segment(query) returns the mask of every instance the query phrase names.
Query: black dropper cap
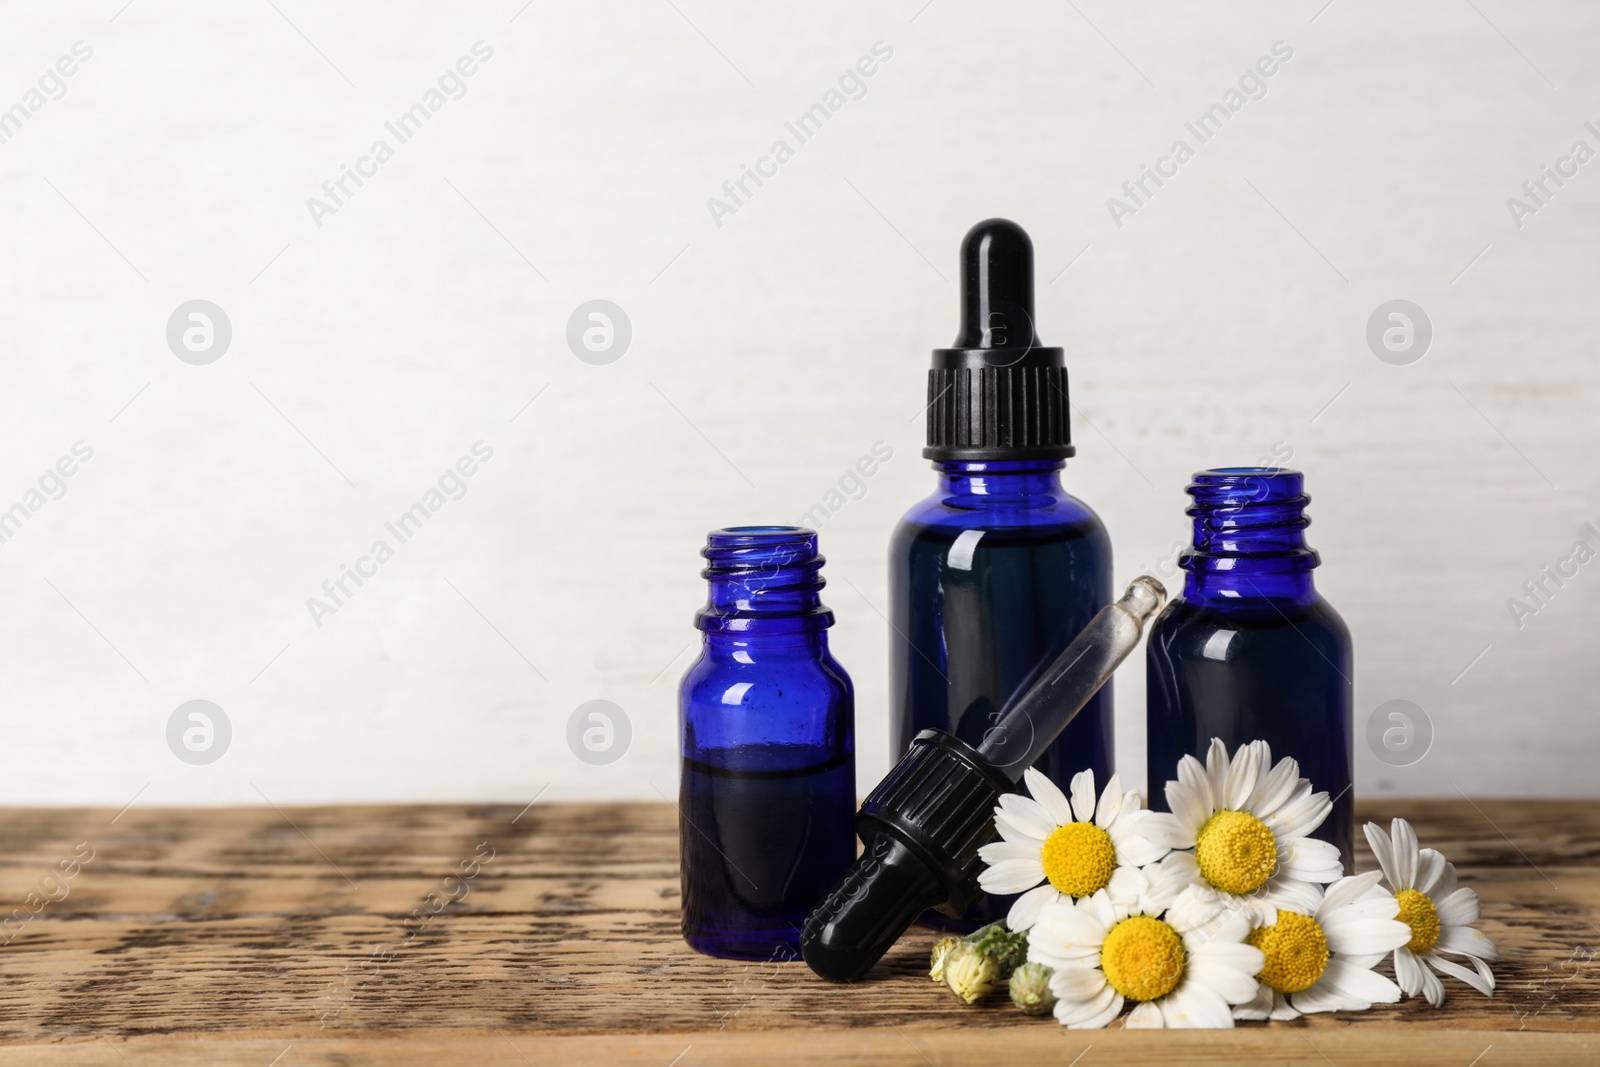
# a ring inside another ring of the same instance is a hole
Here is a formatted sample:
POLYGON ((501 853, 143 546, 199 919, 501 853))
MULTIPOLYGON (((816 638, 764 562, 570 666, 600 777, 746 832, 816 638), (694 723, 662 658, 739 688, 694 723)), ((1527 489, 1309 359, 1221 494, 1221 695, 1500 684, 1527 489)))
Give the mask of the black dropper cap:
POLYGON ((1067 373, 1062 348, 1042 346, 1035 328, 1032 242, 1016 223, 996 217, 976 224, 964 238, 961 251, 962 312, 960 332, 952 348, 934 349, 929 378, 926 458, 936 461, 990 461, 1067 458, 1074 454, 1070 433, 1067 373))

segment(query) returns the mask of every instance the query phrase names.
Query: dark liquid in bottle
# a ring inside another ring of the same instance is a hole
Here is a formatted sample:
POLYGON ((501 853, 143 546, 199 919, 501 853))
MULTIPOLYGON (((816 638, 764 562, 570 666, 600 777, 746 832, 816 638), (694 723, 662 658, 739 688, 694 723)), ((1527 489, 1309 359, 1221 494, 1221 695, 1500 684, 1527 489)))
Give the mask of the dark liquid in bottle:
POLYGON ((1338 846, 1347 873, 1353 872, 1352 832, 1353 828, 1351 682, 1348 629, 1334 610, 1324 604, 1265 603, 1220 613, 1182 601, 1171 606, 1152 628, 1147 655, 1148 769, 1151 808, 1167 811, 1163 783, 1175 778, 1179 757, 1190 753, 1203 760, 1212 737, 1220 737, 1231 752, 1258 738, 1271 746, 1273 759, 1296 758, 1302 776, 1335 799, 1331 815, 1312 836, 1338 846))
POLYGON ((808 913, 855 861, 855 845, 851 826, 856 805, 853 756, 848 755, 793 770, 770 766, 780 761, 744 752, 734 759, 740 770, 684 758, 680 786, 681 833, 696 837, 683 848, 682 893, 683 935, 698 950, 725 957, 763 959, 798 959, 800 932, 808 913))
MULTIPOLYGON (((964 531, 950 527, 904 524, 897 533, 891 555, 892 623, 891 691, 904 699, 892 715, 892 752, 897 759, 918 731, 931 727, 947 731, 976 747, 995 724, 1008 699, 1024 690, 1110 599, 1110 545, 1098 520, 1071 525, 964 531)), ((1109 682, 1089 702, 1035 766, 1065 789, 1074 773, 1088 767, 1094 769, 1097 790, 1102 789, 1113 768, 1113 701, 1109 682)), ((926 918, 940 925, 971 927, 1004 917, 1014 897, 984 896, 968 909, 963 923, 950 923, 934 913, 926 918)))

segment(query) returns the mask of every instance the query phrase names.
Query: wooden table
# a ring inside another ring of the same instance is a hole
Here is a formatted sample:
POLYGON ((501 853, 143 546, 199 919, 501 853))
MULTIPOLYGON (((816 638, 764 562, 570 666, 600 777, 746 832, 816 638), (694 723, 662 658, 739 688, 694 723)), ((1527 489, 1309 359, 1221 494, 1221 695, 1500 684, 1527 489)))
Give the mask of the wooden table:
POLYGON ((0 822, 0 898, 15 908, 0 947, 0 1064, 78 1065, 536 1064, 865 1063, 883 1065, 1147 1062, 1496 1065, 1600 1062, 1600 803, 1469 800, 1381 801, 1360 805, 1363 818, 1411 817, 1424 843, 1442 848, 1484 900, 1484 928, 1502 947, 1498 994, 1489 1000, 1452 981, 1443 1010, 1414 1001, 1367 1012, 1206 1033, 1078 1032, 1020 1015, 1004 1002, 966 1010, 924 977, 931 931, 914 929, 865 983, 844 987, 822 984, 800 964, 740 964, 695 955, 677 937, 676 815, 666 804, 411 806, 206 810, 7 810, 0 822))

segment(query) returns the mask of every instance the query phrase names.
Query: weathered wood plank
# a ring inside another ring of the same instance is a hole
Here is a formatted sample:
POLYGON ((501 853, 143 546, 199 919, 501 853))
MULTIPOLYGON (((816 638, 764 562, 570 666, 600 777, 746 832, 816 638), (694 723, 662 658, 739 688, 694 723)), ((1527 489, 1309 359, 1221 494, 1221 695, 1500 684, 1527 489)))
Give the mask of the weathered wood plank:
MULTIPOLYGON (((1007 1053, 1067 1063, 1084 1041, 1001 1005, 964 1010, 923 977, 932 931, 914 930, 863 984, 822 984, 799 964, 744 964, 710 959, 688 951, 677 935, 676 820, 669 805, 436 806, 126 811, 10 810, 0 814, 0 895, 33 919, 12 922, 10 943, 0 948, 0 1067, 51 1050, 52 1062, 167 1062, 264 1063, 293 1042, 296 1063, 380 1062, 360 1041, 380 1038, 395 1062, 440 1062, 443 1047, 477 1062, 518 1062, 506 1039, 526 1053, 542 1040, 543 1060, 652 1062, 622 1050, 639 1048, 666 1063, 687 1044, 734 1062, 771 1062, 775 1053, 891 1063, 951 1062, 1002 1039, 1007 1053), (771 1043, 773 1031, 812 1030, 803 1042, 771 1043)), ((1117 1031, 1092 1040, 1134 1055, 1181 1049, 1203 1063, 1247 1055, 1291 1061, 1388 1062, 1403 1039, 1413 1062, 1468 1062, 1484 1048, 1537 1050, 1541 1062, 1595 1055, 1600 1005, 1600 803, 1459 800, 1364 803, 1364 818, 1407 814, 1424 841, 1451 856, 1484 900, 1484 927, 1504 951, 1498 996, 1485 999, 1455 983, 1441 1011, 1415 1002, 1296 1024, 1246 1027, 1231 1035, 1186 1035, 1178 1045, 1117 1031)))

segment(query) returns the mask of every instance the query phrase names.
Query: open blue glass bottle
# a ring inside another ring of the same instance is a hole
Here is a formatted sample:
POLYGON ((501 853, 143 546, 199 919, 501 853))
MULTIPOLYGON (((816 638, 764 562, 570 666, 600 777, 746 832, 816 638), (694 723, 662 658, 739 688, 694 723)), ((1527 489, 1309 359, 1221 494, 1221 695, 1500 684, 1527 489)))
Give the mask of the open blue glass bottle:
MULTIPOLYGON (((1025 689, 1111 598, 1111 545, 1105 528, 1089 506, 1064 491, 1060 473, 1074 452, 1070 437, 1067 371, 1062 348, 1043 346, 1034 328, 1032 244, 1023 229, 1005 219, 991 219, 974 226, 962 243, 962 322, 954 347, 935 350, 928 381, 927 449, 940 478, 936 492, 910 509, 894 532, 889 557, 891 644, 891 746, 898 759, 921 729, 938 728, 978 747, 1008 701, 1025 689)), ((1091 767, 1101 788, 1114 768, 1112 692, 1105 685, 1035 765, 1065 790, 1076 772, 1091 767)), ((1005 917, 1012 899, 985 895, 958 922, 930 913, 929 922, 964 928, 1005 917)))
POLYGON ((692 948, 715 956, 761 960, 798 958, 800 933, 807 914, 855 859, 854 707, 852 682, 828 650, 827 632, 834 616, 820 601, 822 563, 815 532, 797 527, 753 526, 712 531, 703 550, 710 596, 695 621, 704 636, 702 652, 680 682, 680 841, 683 935, 692 948))
POLYGON ((1203 757, 1212 737, 1220 737, 1231 752, 1254 739, 1269 742, 1274 760, 1293 756, 1315 789, 1335 798, 1332 813, 1314 836, 1338 846, 1347 872, 1353 871, 1352 647, 1348 627, 1314 587, 1313 570, 1321 560, 1305 540, 1307 497, 1301 472, 1278 468, 1240 467, 1200 471, 1189 486, 1194 541, 1181 560, 1186 573, 1184 591, 1152 626, 1147 647, 1147 765, 1151 807, 1168 811, 1161 784, 1174 777, 1181 755, 1203 757))

